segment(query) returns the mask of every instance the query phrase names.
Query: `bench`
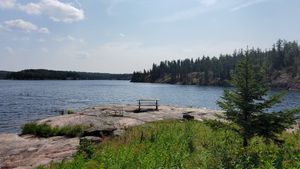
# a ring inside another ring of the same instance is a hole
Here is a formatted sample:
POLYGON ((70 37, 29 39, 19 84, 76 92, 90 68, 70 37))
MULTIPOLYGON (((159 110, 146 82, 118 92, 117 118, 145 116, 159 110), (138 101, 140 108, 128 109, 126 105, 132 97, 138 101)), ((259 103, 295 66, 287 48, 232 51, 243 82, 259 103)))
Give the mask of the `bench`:
POLYGON ((141 111, 141 106, 155 106, 155 110, 158 110, 158 103, 159 99, 141 99, 137 100, 138 102, 138 111, 141 111))

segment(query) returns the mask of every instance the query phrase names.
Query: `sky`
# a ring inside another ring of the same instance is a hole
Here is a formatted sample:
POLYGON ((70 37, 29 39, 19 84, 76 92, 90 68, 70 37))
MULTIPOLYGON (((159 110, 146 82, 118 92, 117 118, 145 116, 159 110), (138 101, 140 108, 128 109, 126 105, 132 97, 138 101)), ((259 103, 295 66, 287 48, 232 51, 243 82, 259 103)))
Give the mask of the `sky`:
POLYGON ((25 69, 36 69, 41 68, 46 69, 117 73, 129 73, 151 68, 152 64, 167 60, 191 58, 196 58, 204 56, 218 56, 222 53, 231 53, 236 49, 251 47, 267 49, 280 38, 290 41, 300 41, 300 0, 294 0, 0 0, 0 70, 17 71, 25 69))

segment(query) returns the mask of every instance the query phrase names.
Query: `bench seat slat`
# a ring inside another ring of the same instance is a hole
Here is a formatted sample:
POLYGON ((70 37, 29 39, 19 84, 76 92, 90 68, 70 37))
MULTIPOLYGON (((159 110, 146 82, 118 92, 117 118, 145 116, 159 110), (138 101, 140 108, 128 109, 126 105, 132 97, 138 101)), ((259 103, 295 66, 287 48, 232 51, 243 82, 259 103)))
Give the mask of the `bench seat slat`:
MULTIPOLYGON (((156 104, 139 104, 142 106, 156 106, 156 104)), ((157 103, 157 105, 158 105, 158 104, 157 103)))

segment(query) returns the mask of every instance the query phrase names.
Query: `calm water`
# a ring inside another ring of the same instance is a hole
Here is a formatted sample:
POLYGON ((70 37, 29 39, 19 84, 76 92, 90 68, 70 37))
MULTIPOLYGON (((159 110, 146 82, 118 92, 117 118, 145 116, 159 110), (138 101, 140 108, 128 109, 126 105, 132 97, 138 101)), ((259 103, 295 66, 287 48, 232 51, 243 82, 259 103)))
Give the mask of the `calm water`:
MULTIPOLYGON (((223 91, 223 87, 211 87, 189 86, 161 84, 133 83, 126 81, 108 81, 104 80, 92 81, 14 81, 0 80, 0 133, 7 132, 20 132, 20 126, 26 122, 51 116, 58 115, 60 110, 70 109, 74 110, 91 106, 106 104, 136 104, 136 100, 140 98, 159 98, 161 104, 165 104, 182 106, 203 107, 211 109, 219 109, 215 102, 220 99, 223 91)), ((282 103, 276 106, 276 110, 289 107, 300 107, 300 91, 290 91, 282 103)))

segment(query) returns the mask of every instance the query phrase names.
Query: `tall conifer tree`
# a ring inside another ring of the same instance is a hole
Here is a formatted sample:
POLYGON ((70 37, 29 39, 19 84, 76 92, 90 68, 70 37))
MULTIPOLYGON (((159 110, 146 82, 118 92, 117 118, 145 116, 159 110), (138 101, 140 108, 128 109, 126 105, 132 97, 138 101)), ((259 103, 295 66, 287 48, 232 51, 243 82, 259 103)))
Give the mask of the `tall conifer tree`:
POLYGON ((293 125, 296 120, 295 114, 300 110, 288 110, 277 112, 265 112, 268 110, 274 105, 281 102, 282 97, 284 96, 284 92, 280 92, 267 97, 269 89, 266 79, 266 73, 262 68, 254 67, 251 61, 248 50, 241 58, 237 64, 230 81, 231 85, 235 88, 231 90, 228 89, 224 90, 224 94, 221 101, 217 104, 225 111, 224 118, 229 121, 235 123, 238 127, 238 132, 243 139, 243 146, 246 147, 252 137, 257 135, 263 137, 267 140, 273 139, 271 140, 279 141, 277 135, 293 125))

